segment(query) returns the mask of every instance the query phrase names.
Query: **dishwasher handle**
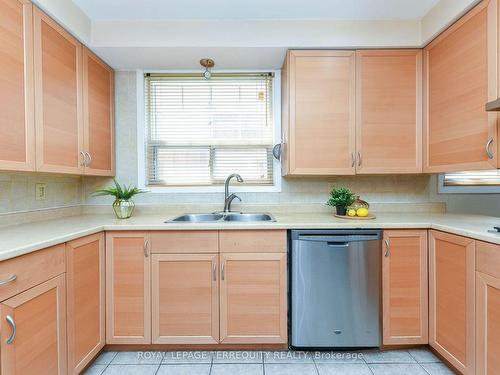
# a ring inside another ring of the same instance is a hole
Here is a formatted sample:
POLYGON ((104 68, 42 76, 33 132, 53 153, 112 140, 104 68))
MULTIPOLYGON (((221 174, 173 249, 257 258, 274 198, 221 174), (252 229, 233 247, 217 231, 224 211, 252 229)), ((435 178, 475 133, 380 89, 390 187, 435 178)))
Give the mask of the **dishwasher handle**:
POLYGON ((377 235, 367 234, 362 234, 360 235, 348 235, 338 236, 326 235, 322 236, 320 235, 299 235, 298 238, 299 241, 326 242, 327 243, 343 243, 363 241, 378 240, 381 238, 377 235))
POLYGON ((349 242, 327 242, 327 244, 329 247, 340 248, 346 248, 350 246, 349 242))

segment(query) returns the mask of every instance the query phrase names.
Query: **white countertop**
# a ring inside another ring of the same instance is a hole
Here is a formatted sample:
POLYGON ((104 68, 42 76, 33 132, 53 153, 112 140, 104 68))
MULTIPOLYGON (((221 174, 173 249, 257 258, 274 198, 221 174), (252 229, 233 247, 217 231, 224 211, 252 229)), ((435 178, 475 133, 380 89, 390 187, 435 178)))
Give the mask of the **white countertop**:
POLYGON ((111 215, 89 215, 65 217, 61 219, 49 220, 0 228, 0 261, 4 260, 105 230, 189 230, 274 229, 325 229, 348 228, 401 229, 434 229, 493 243, 500 244, 500 234, 491 233, 487 230, 500 223, 500 218, 484 216, 428 213, 378 213, 375 220, 351 220, 335 218, 331 213, 279 213, 273 214, 277 221, 264 223, 230 223, 226 222, 210 223, 164 223, 165 220, 171 219, 176 215, 172 213, 160 214, 141 214, 126 220, 119 220, 111 215))

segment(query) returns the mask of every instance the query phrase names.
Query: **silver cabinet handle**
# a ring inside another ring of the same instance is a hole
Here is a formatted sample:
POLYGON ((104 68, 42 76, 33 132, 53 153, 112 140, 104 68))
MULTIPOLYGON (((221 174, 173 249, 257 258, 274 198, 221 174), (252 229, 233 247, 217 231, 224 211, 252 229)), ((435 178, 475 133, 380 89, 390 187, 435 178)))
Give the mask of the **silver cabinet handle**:
POLYGON ((494 157, 494 155, 491 150, 491 145, 492 145, 494 141, 493 138, 491 138, 487 141, 486 148, 486 152, 489 159, 493 159, 494 157))
POLYGON ((144 249, 143 247, 144 253, 145 258, 146 258, 150 255, 148 254, 149 240, 147 239, 145 239, 144 244, 144 249))
POLYGON ((215 262, 213 262, 212 267, 213 281, 216 281, 217 279, 217 267, 215 262))
POLYGON ((390 255, 390 242, 387 238, 385 241, 386 248, 385 257, 389 257, 390 255))
POLYGON ((89 152, 85 152, 85 153, 87 156, 87 160, 88 160, 86 164, 87 168, 88 166, 89 168, 92 161, 92 158, 89 152))
POLYGON ((355 156, 353 151, 351 154, 351 167, 354 168, 355 166, 355 156))
POLYGON ((2 286, 10 283, 16 280, 17 279, 17 275, 14 274, 12 275, 6 279, 2 280, 0 280, 0 286, 2 286))
POLYGON ((86 155, 84 151, 80 151, 79 153, 81 158, 80 159, 80 165, 82 166, 86 166, 86 155))
POLYGON ((6 317, 6 321, 10 324, 12 329, 12 333, 11 335, 6 341, 7 344, 12 344, 16 336, 17 331, 15 322, 11 315, 7 315, 6 317))
POLYGON ((358 166, 361 166, 362 162, 362 157, 360 152, 357 153, 358 157, 358 166))
POLYGON ((224 261, 221 266, 221 280, 223 280, 224 282, 225 278, 225 261, 224 261))

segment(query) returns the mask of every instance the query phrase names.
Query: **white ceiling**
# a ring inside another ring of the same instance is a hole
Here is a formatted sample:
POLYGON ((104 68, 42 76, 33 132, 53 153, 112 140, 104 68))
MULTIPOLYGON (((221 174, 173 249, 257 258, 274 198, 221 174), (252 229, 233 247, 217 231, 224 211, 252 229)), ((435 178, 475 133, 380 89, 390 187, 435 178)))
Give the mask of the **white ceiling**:
POLYGON ((440 0, 255 0, 251 1, 243 0, 213 0, 209 1, 195 0, 80 0, 72 0, 93 20, 123 20, 156 19, 325 19, 348 20, 420 19, 440 0))

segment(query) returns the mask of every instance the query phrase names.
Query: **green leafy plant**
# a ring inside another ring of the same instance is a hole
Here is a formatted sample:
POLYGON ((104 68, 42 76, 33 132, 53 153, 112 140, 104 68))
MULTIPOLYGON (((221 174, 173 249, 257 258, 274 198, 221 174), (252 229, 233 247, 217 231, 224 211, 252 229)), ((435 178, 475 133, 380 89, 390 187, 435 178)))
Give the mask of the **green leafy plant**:
POLYGON ((355 195, 349 188, 333 188, 330 194, 331 195, 328 201, 327 200, 327 205, 337 207, 341 207, 346 208, 350 206, 355 200, 355 195))
POLYGON ((135 186, 131 186, 127 187, 126 185, 121 186, 116 179, 113 179, 115 186, 111 186, 104 189, 95 191, 92 195, 95 196, 114 196, 118 200, 129 200, 134 196, 138 194, 146 193, 147 191, 139 189, 135 186))

